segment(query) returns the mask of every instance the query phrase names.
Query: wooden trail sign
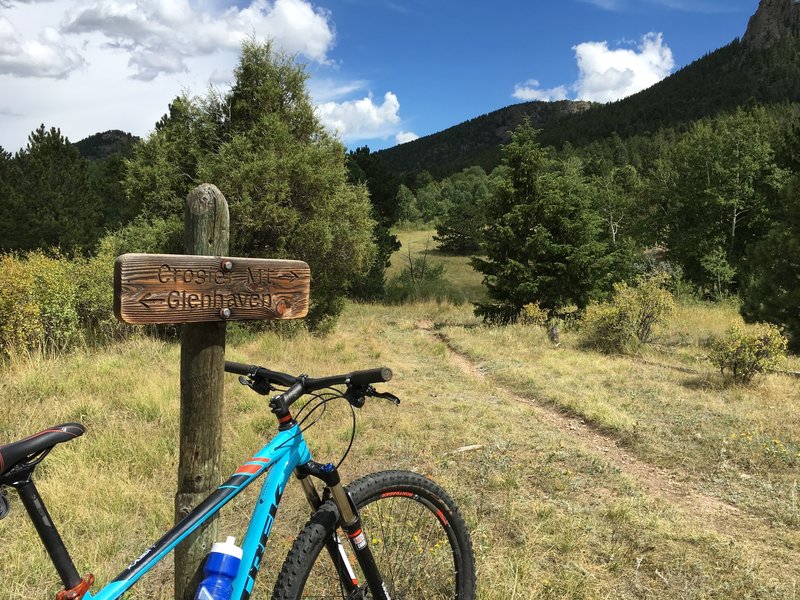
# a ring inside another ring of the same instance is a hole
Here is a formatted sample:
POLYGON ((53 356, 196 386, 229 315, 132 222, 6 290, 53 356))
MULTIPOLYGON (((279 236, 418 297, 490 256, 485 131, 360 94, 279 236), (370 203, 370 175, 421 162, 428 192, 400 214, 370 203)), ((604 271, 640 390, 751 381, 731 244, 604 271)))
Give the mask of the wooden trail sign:
POLYGON ((116 258, 114 279, 114 312, 119 320, 132 324, 170 324, 259 319, 265 320, 294 319, 304 317, 308 311, 310 287, 310 268, 305 262, 292 260, 262 259, 184 255, 126 254, 116 258))

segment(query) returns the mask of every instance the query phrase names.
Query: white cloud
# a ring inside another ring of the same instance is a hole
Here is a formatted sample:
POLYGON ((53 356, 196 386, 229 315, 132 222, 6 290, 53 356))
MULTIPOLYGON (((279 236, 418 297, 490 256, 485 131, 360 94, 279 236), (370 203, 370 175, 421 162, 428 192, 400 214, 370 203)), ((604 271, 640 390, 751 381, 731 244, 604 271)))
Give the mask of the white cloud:
POLYGON ((652 86, 668 76, 676 64, 671 49, 664 43, 662 34, 651 33, 643 36, 639 44, 634 48, 610 48, 608 42, 584 42, 573 47, 579 71, 579 79, 570 86, 563 85, 548 89, 541 89, 539 81, 533 79, 521 84, 516 84, 512 96, 523 101, 538 100, 549 101, 566 99, 570 90, 574 93, 574 99, 594 101, 603 103, 619 100, 652 86))
POLYGON ((0 74, 7 74, 22 77, 62 78, 84 65, 85 61, 75 48, 68 44, 56 30, 51 27, 46 27, 40 30, 37 39, 23 39, 12 23, 6 17, 0 17, 0 74))
POLYGON ((542 101, 550 101, 567 99, 568 95, 567 87, 563 85, 548 89, 540 89, 540 84, 538 80, 532 79, 522 84, 516 84, 512 96, 523 101, 531 101, 535 100, 542 101))
POLYGON ((639 8, 639 5, 646 4, 660 6, 670 10, 692 13, 699 13, 714 14, 730 12, 736 12, 740 10, 734 3, 721 0, 579 0, 585 3, 590 4, 607 11, 616 12, 630 11, 639 8))
POLYGON ((334 101, 341 100, 365 89, 368 87, 368 82, 361 80, 344 81, 327 78, 314 78, 308 82, 309 93, 317 104, 334 101))
POLYGON ((396 95, 390 91, 384 95, 382 103, 376 104, 371 94, 361 99, 341 102, 325 102, 317 105, 317 114, 326 127, 340 136, 344 142, 361 139, 384 138, 395 133, 400 121, 399 112, 400 104, 396 95))
POLYGON ((419 135, 413 132, 400 131, 396 134, 395 139, 398 145, 419 139, 419 135))
POLYGON ((0 67, 0 120, 0 146, 13 151, 24 145, 28 134, 41 124, 59 127, 64 135, 74 141, 106 129, 123 129, 140 136, 146 136, 174 98, 183 91, 193 94, 203 94, 210 84, 225 87, 232 81, 242 39, 253 36, 258 40, 273 39, 275 49, 301 55, 301 59, 331 67, 328 57, 336 38, 331 14, 317 7, 318 0, 33 0, 0 0, 0 67))
POLYGON ((273 39, 278 47, 290 53, 300 54, 311 60, 324 63, 334 42, 335 36, 328 11, 314 7, 308 0, 254 0, 243 8, 232 6, 216 15, 192 6, 188 0, 95 0, 92 4, 72 7, 64 17, 64 32, 74 34, 98 34, 108 42, 107 46, 124 49, 130 53, 129 64, 134 70, 133 78, 151 80, 160 74, 186 72, 186 58, 209 55, 222 51, 238 50, 243 39, 253 35, 260 39, 273 39))
POLYGON ((651 86, 668 76, 675 65, 672 51, 663 41, 662 34, 648 33, 643 38, 637 49, 618 48, 612 50, 606 42, 585 42, 574 47, 579 70, 579 78, 575 85, 576 99, 606 102, 617 100, 626 97, 651 86))

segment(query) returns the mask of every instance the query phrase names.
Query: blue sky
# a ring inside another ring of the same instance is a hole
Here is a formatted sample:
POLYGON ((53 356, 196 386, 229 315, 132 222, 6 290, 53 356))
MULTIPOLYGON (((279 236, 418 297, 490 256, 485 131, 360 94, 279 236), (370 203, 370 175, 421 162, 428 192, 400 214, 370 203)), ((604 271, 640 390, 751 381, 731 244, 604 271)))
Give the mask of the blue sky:
POLYGON ((466 2, 443 0, 241 0, 234 4, 209 0, 0 0, 0 145, 12 152, 25 145, 28 133, 40 124, 59 127, 73 142, 103 129, 122 129, 146 137, 173 97, 184 90, 202 95, 210 84, 224 90, 230 80, 242 36, 268 37, 307 64, 310 89, 321 119, 351 148, 363 145, 376 149, 437 132, 468 119, 526 99, 569 99, 614 100, 644 88, 744 33, 750 15, 757 9, 758 0, 573 0, 466 2))

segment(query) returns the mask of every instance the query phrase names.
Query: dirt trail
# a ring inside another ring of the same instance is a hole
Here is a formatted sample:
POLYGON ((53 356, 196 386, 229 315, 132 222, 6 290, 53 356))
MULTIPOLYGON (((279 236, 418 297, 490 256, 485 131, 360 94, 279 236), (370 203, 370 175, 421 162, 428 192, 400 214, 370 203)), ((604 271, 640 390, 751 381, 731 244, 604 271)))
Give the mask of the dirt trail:
MULTIPOLYGON (((770 529, 769 523, 743 511, 733 505, 695 489, 674 471, 655 467, 641 460, 619 445, 612 437, 597 430, 581 418, 565 414, 552 404, 519 395, 508 388, 492 381, 492 385, 496 386, 504 395, 517 402, 525 404, 544 422, 555 429, 562 431, 582 445, 587 452, 602 456, 604 460, 632 479, 652 496, 661 498, 673 505, 701 518, 719 532, 735 536, 741 533, 743 528, 770 529)), ((445 334, 434 330, 432 323, 421 323, 419 327, 446 345, 450 360, 468 375, 479 380, 487 380, 486 375, 466 356, 458 352, 445 334)))

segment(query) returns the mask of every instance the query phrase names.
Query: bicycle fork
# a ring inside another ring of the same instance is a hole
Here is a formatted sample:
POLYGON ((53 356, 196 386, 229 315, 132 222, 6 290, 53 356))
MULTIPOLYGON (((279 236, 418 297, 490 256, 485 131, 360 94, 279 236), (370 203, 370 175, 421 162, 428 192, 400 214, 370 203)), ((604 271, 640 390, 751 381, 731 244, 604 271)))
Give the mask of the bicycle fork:
MULTIPOLYGON (((312 461, 297 468, 297 475, 310 505, 315 511, 321 506, 322 500, 312 482, 308 478, 309 474, 323 481, 330 491, 332 499, 338 510, 340 522, 364 575, 373 599, 378 600, 391 600, 378 568, 366 536, 363 532, 361 518, 354 502, 343 486, 336 467, 331 464, 324 465, 312 461)), ((326 544, 326 548, 336 568, 340 580, 349 597, 360 598, 351 594, 359 590, 358 581, 348 558, 335 531, 326 544)))

